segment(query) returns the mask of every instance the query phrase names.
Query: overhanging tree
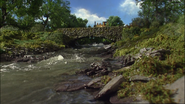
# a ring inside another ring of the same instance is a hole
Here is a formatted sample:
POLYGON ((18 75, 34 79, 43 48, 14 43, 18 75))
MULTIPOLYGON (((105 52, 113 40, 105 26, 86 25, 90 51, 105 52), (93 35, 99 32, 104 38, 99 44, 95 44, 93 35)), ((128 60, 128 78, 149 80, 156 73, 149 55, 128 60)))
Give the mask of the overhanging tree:
POLYGON ((38 16, 39 12, 39 8, 42 4, 42 0, 2 0, 0 3, 0 27, 6 26, 7 25, 11 25, 17 27, 22 27, 20 23, 18 23, 19 19, 23 20, 25 16, 27 19, 27 16, 31 17, 35 17, 38 16))
POLYGON ((42 23, 44 26, 44 28, 49 29, 49 28, 54 29, 62 27, 66 27, 68 25, 67 20, 70 15, 70 11, 69 8, 70 10, 69 4, 71 4, 67 1, 59 0, 44 0, 44 2, 42 6, 40 7, 41 11, 40 14, 40 18, 37 18, 42 21, 42 23))

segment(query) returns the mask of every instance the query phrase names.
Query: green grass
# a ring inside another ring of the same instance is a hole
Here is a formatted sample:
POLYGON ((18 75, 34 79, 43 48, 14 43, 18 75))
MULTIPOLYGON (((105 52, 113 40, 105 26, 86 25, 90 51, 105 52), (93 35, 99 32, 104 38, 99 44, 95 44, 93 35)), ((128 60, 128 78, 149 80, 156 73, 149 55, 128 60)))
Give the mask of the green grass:
POLYGON ((123 75, 128 81, 121 84, 121 87, 119 91, 118 90, 118 95, 120 98, 125 97, 134 96, 139 94, 143 94, 143 99, 145 99, 151 102, 152 103, 171 103, 175 102, 171 98, 171 91, 166 89, 162 86, 172 83, 179 78, 185 75, 184 70, 185 66, 184 51, 185 46, 184 41, 184 24, 182 24, 183 18, 181 17, 178 21, 178 23, 171 23, 161 26, 157 29, 152 27, 150 30, 145 29, 141 29, 141 34, 131 39, 126 41, 122 40, 115 43, 115 45, 119 48, 114 52, 114 57, 119 56, 128 55, 126 54, 131 54, 133 55, 139 52, 139 50, 143 48, 152 47, 156 50, 161 49, 165 49, 170 50, 170 54, 166 54, 165 56, 165 60, 161 60, 160 61, 158 57, 143 57, 140 59, 136 60, 129 70, 128 70, 117 72, 123 75), (156 80, 152 80, 146 83, 134 82, 130 83, 129 80, 132 75, 141 75, 151 77, 151 76, 156 77, 156 80), (144 33, 145 30, 145 35, 144 33), (150 32, 152 33, 147 33, 150 32), (132 90, 135 89, 134 91, 132 90))
POLYGON ((69 39, 65 37, 61 34, 54 32, 55 33, 47 32, 34 32, 36 33, 30 32, 25 32, 17 30, 12 31, 8 29, 6 29, 2 28, 4 29, 0 31, 1 35, 0 36, 0 53, 5 53, 9 54, 11 53, 5 50, 8 48, 15 48, 19 50, 21 48, 27 48, 31 50, 33 50, 37 48, 41 48, 43 47, 51 49, 56 48, 60 48, 65 47, 64 43, 68 43, 66 42, 70 40, 69 39))

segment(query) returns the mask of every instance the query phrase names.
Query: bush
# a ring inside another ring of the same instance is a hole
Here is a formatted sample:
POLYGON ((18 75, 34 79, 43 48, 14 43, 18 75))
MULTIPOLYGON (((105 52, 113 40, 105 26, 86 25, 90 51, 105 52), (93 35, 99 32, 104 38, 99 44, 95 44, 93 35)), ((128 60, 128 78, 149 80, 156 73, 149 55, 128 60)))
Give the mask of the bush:
POLYGON ((0 37, 0 42, 5 41, 9 41, 15 39, 21 39, 21 32, 19 31, 11 31, 8 30, 0 32, 2 33, 0 37))
POLYGON ((34 37, 37 35, 35 33, 27 32, 22 32, 22 38, 23 40, 34 39, 34 37))
POLYGON ((53 41, 58 44, 68 44, 69 43, 71 39, 67 36, 61 33, 57 32, 53 32, 50 34, 48 34, 48 37, 47 35, 46 40, 50 40, 53 41))
POLYGON ((158 28, 160 26, 160 22, 158 21, 153 21, 150 26, 150 28, 158 28))
POLYGON ((39 32, 44 31, 44 26, 41 24, 37 24, 31 28, 30 32, 39 32))
POLYGON ((7 31, 17 31, 18 29, 18 28, 11 26, 5 26, 1 28, 0 27, 0 32, 7 31))
POLYGON ((140 33, 140 28, 138 27, 133 27, 129 28, 123 28, 122 37, 122 39, 126 41, 127 40, 129 40, 133 38, 135 34, 136 35, 139 35, 140 33))

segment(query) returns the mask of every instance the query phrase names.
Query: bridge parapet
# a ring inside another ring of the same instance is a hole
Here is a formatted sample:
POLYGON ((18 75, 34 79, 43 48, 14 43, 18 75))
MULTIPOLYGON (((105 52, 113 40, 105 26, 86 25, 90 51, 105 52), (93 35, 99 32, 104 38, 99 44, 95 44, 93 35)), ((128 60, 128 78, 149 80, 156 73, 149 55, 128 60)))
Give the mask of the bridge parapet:
POLYGON ((62 32, 65 35, 69 36, 71 38, 75 39, 89 36, 90 38, 90 36, 99 37, 103 37, 111 40, 114 41, 120 40, 122 36, 122 31, 124 27, 125 26, 116 26, 112 27, 102 27, 86 28, 61 28, 56 31, 62 32))

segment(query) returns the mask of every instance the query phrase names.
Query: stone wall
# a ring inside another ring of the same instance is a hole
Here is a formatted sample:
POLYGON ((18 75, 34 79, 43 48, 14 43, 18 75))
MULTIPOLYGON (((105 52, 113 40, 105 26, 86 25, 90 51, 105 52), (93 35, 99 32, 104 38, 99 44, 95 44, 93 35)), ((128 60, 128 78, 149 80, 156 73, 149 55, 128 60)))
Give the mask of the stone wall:
POLYGON ((111 40, 114 41, 120 40, 122 35, 122 31, 124 27, 122 26, 116 26, 114 27, 102 27, 86 28, 61 28, 56 31, 58 31, 63 33, 63 34, 68 36, 73 39, 81 38, 89 36, 90 38, 90 36, 99 37, 103 37, 111 40))

